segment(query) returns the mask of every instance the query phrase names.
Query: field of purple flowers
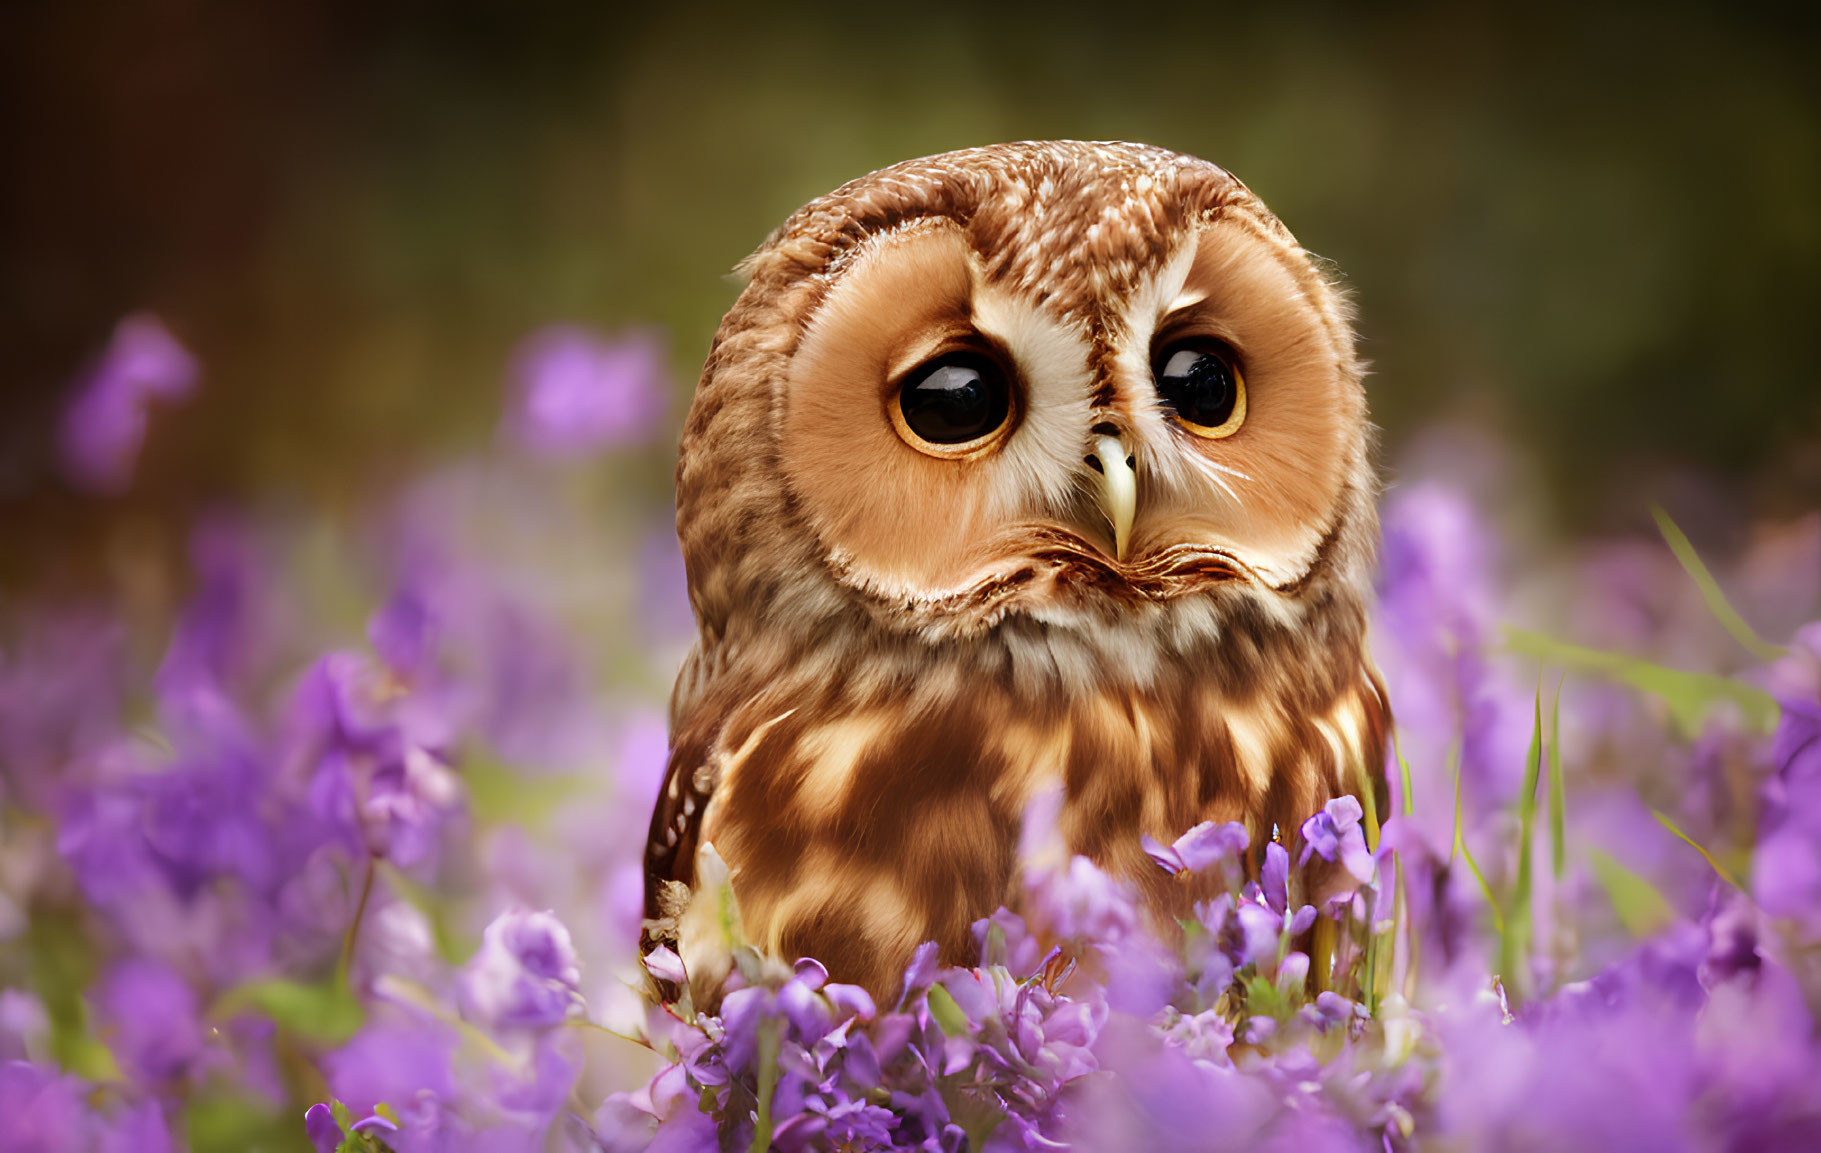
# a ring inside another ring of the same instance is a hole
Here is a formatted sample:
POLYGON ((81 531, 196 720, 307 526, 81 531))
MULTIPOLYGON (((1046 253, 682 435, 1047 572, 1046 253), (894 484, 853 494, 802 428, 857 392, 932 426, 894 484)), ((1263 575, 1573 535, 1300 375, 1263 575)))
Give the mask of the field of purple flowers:
MULTIPOLYGON (((497 443, 336 514, 224 508, 195 525, 185 607, 169 621, 133 597, 132 558, 115 597, 0 604, 0 1151, 688 1149, 1791 1150, 1821 1148, 1821 615, 1821 515, 1761 528, 1729 563, 1707 568, 1666 513, 1657 537, 1544 548, 1479 502, 1494 450, 1455 443, 1393 464, 1374 645, 1399 720, 1390 812, 1343 799, 1308 817, 1307 850, 1341 862, 1357 887, 1317 908, 1303 903, 1288 854, 1273 843, 1256 883, 1239 866, 1244 830, 1206 825, 1149 848, 1160 870, 1218 873, 1228 890, 1167 941, 1148 934, 1123 887, 1059 846, 1040 804, 1026 819, 1022 905, 977 924, 982 967, 944 970, 920 953, 895 1004, 831 981, 817 962, 737 951, 736 987, 715 1015, 647 1004, 638 952, 643 835, 666 755, 662 702, 691 628, 668 510, 642 479, 667 452, 674 396, 652 339, 555 328, 532 336, 513 365, 497 443)), ((69 483, 105 498, 128 487, 153 409, 163 421, 207 376, 153 319, 134 318, 73 392, 62 447, 69 483)), ((678 978, 679 960, 660 950, 652 972, 678 978)))

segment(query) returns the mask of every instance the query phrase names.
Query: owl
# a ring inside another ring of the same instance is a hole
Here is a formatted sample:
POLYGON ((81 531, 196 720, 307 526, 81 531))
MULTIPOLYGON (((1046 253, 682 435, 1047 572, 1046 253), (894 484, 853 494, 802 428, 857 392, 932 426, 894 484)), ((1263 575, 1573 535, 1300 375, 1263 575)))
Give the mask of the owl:
POLYGON ((971 925, 1014 897, 1022 814, 1039 793, 1061 790, 1056 832, 1069 848, 1131 884, 1161 920, 1187 912, 1195 893, 1144 855, 1142 835, 1168 843, 1201 820, 1244 822, 1256 852, 1341 793, 1381 789, 1389 707, 1365 646, 1377 528, 1370 428, 1346 302, 1325 271, 1241 182, 1214 164, 1146 145, 1060 141, 980 147, 898 164, 854 181, 796 211, 743 266, 748 282, 716 333, 684 430, 677 473, 677 524, 699 636, 674 686, 668 776, 652 817, 647 855, 647 942, 677 943, 695 982, 716 979, 713 917, 690 905, 699 868, 725 869, 745 939, 780 956, 816 956, 835 977, 892 997, 913 949, 934 939, 946 964, 971 961, 971 925))

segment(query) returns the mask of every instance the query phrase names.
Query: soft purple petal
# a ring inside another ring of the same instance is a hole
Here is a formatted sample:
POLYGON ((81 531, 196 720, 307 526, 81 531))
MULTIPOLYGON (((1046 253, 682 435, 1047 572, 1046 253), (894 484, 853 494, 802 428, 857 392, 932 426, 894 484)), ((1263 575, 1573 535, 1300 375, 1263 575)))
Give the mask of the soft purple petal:
POLYGON ((97 996, 98 1008, 114 1040, 113 1047, 124 1068, 141 1084, 159 1084, 182 1078, 203 1056, 207 1044, 198 998, 189 984, 173 970, 157 962, 133 958, 117 965, 103 981, 97 996))
POLYGON ((1340 857, 1342 864, 1355 880, 1362 884, 1371 881, 1375 871, 1375 862, 1365 843, 1362 830, 1356 825, 1345 830, 1339 842, 1340 857))
POLYGON ((1313 905, 1303 905, 1289 918, 1288 930, 1292 937, 1296 937, 1309 930, 1319 915, 1319 911, 1313 905))
POLYGON ((331 1106, 326 1103, 317 1103, 309 1107, 304 1116, 305 1132, 318 1153, 334 1153, 344 1138, 344 1133, 335 1119, 331 1106))
POLYGON ((937 944, 933 941, 927 941, 917 947, 905 972, 900 1005, 908 1003, 913 996, 927 989, 934 981, 938 960, 937 944))
POLYGON ((1185 871, 1185 864, 1175 848, 1163 846, 1146 833, 1141 839, 1141 846, 1148 856, 1167 872, 1177 874, 1185 871))
POLYGON ((183 400, 193 390, 198 373, 195 361, 157 319, 147 315, 134 315, 121 321, 98 364, 79 385, 62 421, 61 454, 64 470, 72 483, 93 492, 116 494, 128 488, 146 435, 147 409, 153 401, 183 400))
POLYGON ((876 1017, 877 1010, 873 999, 868 991, 860 986, 831 982, 822 987, 821 992, 835 1008, 837 1018, 853 1018, 863 1022, 870 1022, 876 1017))
POLYGON ((1198 824, 1176 840, 1172 847, 1188 872, 1197 873, 1220 861, 1237 857, 1244 853, 1249 843, 1249 836, 1244 826, 1236 822, 1217 824, 1211 821, 1198 824))
POLYGON ((506 420, 507 429, 518 442, 537 453, 561 459, 583 456, 606 448, 641 442, 654 434, 667 406, 668 387, 661 344, 654 333, 635 332, 614 340, 579 326, 550 326, 529 336, 514 354, 511 371, 514 383, 513 408, 506 420))
POLYGON ((643 956, 644 965, 651 974, 659 979, 679 984, 687 982, 687 974, 681 958, 667 946, 659 945, 643 956))
POLYGON ((351 1132, 372 1133, 397 1133, 400 1127, 392 1121, 378 1114, 374 1114, 354 1123, 350 1128, 351 1132))
POLYGON ((1281 914, 1286 911, 1288 902, 1288 880, 1289 860, 1287 851, 1282 844, 1274 840, 1266 844, 1264 862, 1261 875, 1261 887, 1264 897, 1274 910, 1281 914))
POLYGON ((481 949, 462 971, 460 986, 463 1007, 473 1019, 499 1027, 547 1028, 581 1015, 585 1009, 579 991, 580 974, 568 931, 552 912, 512 911, 501 914, 486 928, 481 949))
POLYGON ((1238 907, 1237 914, 1244 941, 1241 961, 1267 966, 1276 961, 1283 924, 1281 916, 1268 907, 1246 902, 1238 907))
POLYGON ((812 991, 821 989, 828 979, 828 971, 822 963, 812 958, 799 958, 794 966, 795 979, 807 989, 812 991))

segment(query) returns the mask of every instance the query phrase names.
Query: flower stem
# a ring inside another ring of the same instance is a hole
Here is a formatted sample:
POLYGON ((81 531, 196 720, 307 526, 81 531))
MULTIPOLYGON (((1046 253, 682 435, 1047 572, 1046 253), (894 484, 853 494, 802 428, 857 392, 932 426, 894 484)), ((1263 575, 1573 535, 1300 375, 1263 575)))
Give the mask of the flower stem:
POLYGON ((336 983, 345 987, 349 979, 354 951, 359 931, 366 913, 374 887, 377 868, 377 859, 369 854, 358 902, 354 916, 344 936, 336 970, 336 983))

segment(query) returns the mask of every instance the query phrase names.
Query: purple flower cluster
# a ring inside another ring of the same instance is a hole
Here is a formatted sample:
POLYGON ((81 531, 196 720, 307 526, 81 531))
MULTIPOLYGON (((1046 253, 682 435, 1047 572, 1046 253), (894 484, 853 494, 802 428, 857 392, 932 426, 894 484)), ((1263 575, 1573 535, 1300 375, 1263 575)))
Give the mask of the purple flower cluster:
MULTIPOLYGON (((1287 853, 1271 843, 1263 884, 1243 879, 1248 836, 1242 826, 1203 824, 1168 846, 1146 845, 1160 867, 1178 876, 1211 875, 1226 881, 1226 893, 1197 906, 1195 919, 1168 941, 1152 934, 1130 891, 1082 857, 1026 867, 1024 904, 1035 921, 1005 909, 975 925, 980 967, 938 969, 932 944, 920 950, 904 977, 899 1003, 881 1012, 863 990, 833 983, 811 958, 787 968, 745 949, 718 1014, 693 1014, 685 1003, 660 1034, 678 1058, 637 1092, 612 1096, 595 1121, 609 1148, 727 1147, 1032 1150, 1068 1147, 1120 1149, 1228 1125, 1233 1101, 1248 1101, 1243 1133, 1306 1133, 1323 1128, 1390 1141, 1424 1080, 1340 1061, 1371 1020, 1363 1004, 1335 989, 1311 989, 1312 958, 1299 947, 1323 915, 1307 904, 1290 911, 1287 853), (1160 1084, 1199 1087, 1180 1098, 1149 1099, 1149 1089, 1160 1084)), ((1323 977, 1359 993, 1369 955, 1357 949, 1325 958, 1323 977)), ((1351 899, 1336 899, 1326 915, 1336 940, 1352 940, 1364 930, 1351 899)), ((663 951, 651 961, 654 974, 672 981, 684 977, 676 957, 663 951)), ((1314 819, 1346 819, 1344 803, 1314 819)))
MULTIPOLYGON (((664 949, 638 959, 642 837, 667 750, 656 701, 687 638, 666 514, 623 486, 571 483, 606 448, 642 444, 667 412, 655 342, 557 328, 533 335, 516 360, 503 449, 425 477, 339 526, 216 516, 193 532, 188 603, 164 624, 109 604, 13 605, 0 618, 0 1153, 314 1146, 319 1151, 1029 1150, 1814 1149, 1821 1134, 1821 623, 1798 628, 1780 651, 1709 618, 1710 595, 1657 543, 1600 546, 1563 573, 1513 572, 1480 510, 1445 482, 1417 479, 1390 498, 1376 644, 1399 721, 1388 812, 1342 796, 1261 846, 1239 826, 1209 822, 1142 840, 1159 884, 1189 884, 1203 898, 1179 920, 1157 921, 1128 882, 1067 851, 1049 792, 1026 812, 1016 899, 973 926, 976 965, 945 968, 925 945, 889 1004, 833 978, 817 960, 770 957, 735 941, 732 974, 714 1006, 648 1003, 649 977, 687 988, 684 960, 664 949), (1532 614, 1527 634, 1505 633, 1519 602, 1532 614)), ((197 368, 153 321, 132 320, 72 401, 65 445, 73 477, 107 492, 127 483, 149 405, 191 390, 197 368)), ((1711 578, 1785 629, 1821 617, 1821 592, 1778 558, 1821 556, 1821 519, 1811 517, 1711 578)))

